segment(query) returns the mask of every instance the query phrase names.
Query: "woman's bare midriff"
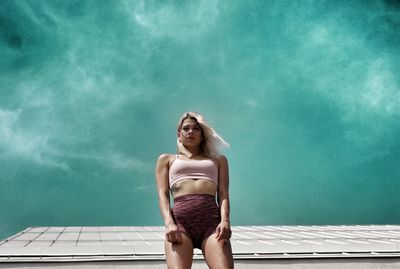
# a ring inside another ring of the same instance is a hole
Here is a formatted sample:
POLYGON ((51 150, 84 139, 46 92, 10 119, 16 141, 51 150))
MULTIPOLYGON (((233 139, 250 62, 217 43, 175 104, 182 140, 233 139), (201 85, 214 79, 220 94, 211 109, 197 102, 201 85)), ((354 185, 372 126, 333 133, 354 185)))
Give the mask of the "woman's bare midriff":
POLYGON ((179 196, 190 194, 207 194, 215 196, 217 191, 218 187, 215 183, 209 180, 205 179, 185 179, 178 182, 176 183, 171 190, 173 197, 175 198, 179 196))

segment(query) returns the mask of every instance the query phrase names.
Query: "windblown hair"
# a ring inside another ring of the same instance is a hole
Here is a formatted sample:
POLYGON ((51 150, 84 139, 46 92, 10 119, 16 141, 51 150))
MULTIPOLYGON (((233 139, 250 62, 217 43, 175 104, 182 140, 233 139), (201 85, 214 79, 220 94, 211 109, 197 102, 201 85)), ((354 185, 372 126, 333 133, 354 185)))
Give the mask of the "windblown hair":
MULTIPOLYGON (((219 150, 222 147, 229 148, 229 144, 206 122, 202 115, 194 112, 185 112, 178 122, 177 130, 180 131, 182 127, 183 121, 186 119, 191 119, 195 120, 198 124, 202 131, 203 136, 203 140, 200 145, 201 153, 205 156, 212 159, 217 159, 220 154, 219 150)), ((178 138, 177 142, 178 152, 190 158, 192 155, 190 151, 186 149, 182 143, 181 143, 178 138)))

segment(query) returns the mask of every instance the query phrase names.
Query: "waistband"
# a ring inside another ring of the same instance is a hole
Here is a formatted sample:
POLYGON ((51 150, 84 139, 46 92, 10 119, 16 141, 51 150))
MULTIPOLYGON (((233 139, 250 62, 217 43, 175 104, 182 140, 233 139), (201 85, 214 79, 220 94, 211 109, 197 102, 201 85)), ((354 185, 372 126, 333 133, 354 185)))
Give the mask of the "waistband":
POLYGON ((215 201, 215 197, 214 195, 206 194, 187 194, 179 196, 175 198, 174 197, 174 202, 186 201, 199 200, 211 200, 215 201))

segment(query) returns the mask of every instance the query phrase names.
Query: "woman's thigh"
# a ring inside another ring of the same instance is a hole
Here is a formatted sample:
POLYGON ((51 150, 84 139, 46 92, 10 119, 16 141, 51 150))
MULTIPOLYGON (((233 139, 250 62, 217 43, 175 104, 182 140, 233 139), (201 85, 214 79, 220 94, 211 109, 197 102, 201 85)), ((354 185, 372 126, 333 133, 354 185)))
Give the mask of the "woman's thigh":
POLYGON ((165 240, 165 251, 167 262, 168 268, 183 268, 181 269, 191 268, 193 257, 193 245, 191 240, 186 234, 182 233, 182 242, 178 243, 171 243, 165 240))
POLYGON ((233 268, 233 257, 232 253, 231 244, 229 240, 222 240, 218 241, 215 236, 215 233, 203 241, 202 246, 203 253, 206 261, 210 269, 214 269, 216 268, 221 269, 229 269, 233 268))

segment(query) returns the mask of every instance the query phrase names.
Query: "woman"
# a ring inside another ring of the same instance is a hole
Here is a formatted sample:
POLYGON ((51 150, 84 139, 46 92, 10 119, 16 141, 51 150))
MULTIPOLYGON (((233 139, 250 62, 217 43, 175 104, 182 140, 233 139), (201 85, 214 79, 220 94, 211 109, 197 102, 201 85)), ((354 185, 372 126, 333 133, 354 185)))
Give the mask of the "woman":
POLYGON ((205 121, 201 115, 193 112, 186 112, 179 121, 177 130, 178 142, 178 154, 162 154, 158 159, 156 167, 156 176, 160 211, 165 223, 165 251, 168 268, 191 268, 193 256, 193 248, 198 248, 202 250, 205 260, 210 268, 233 268, 233 261, 230 241, 231 233, 229 214, 229 199, 228 188, 229 184, 228 165, 226 157, 218 153, 218 146, 229 146, 205 121), (170 192, 174 200, 173 209, 170 208, 170 192))

